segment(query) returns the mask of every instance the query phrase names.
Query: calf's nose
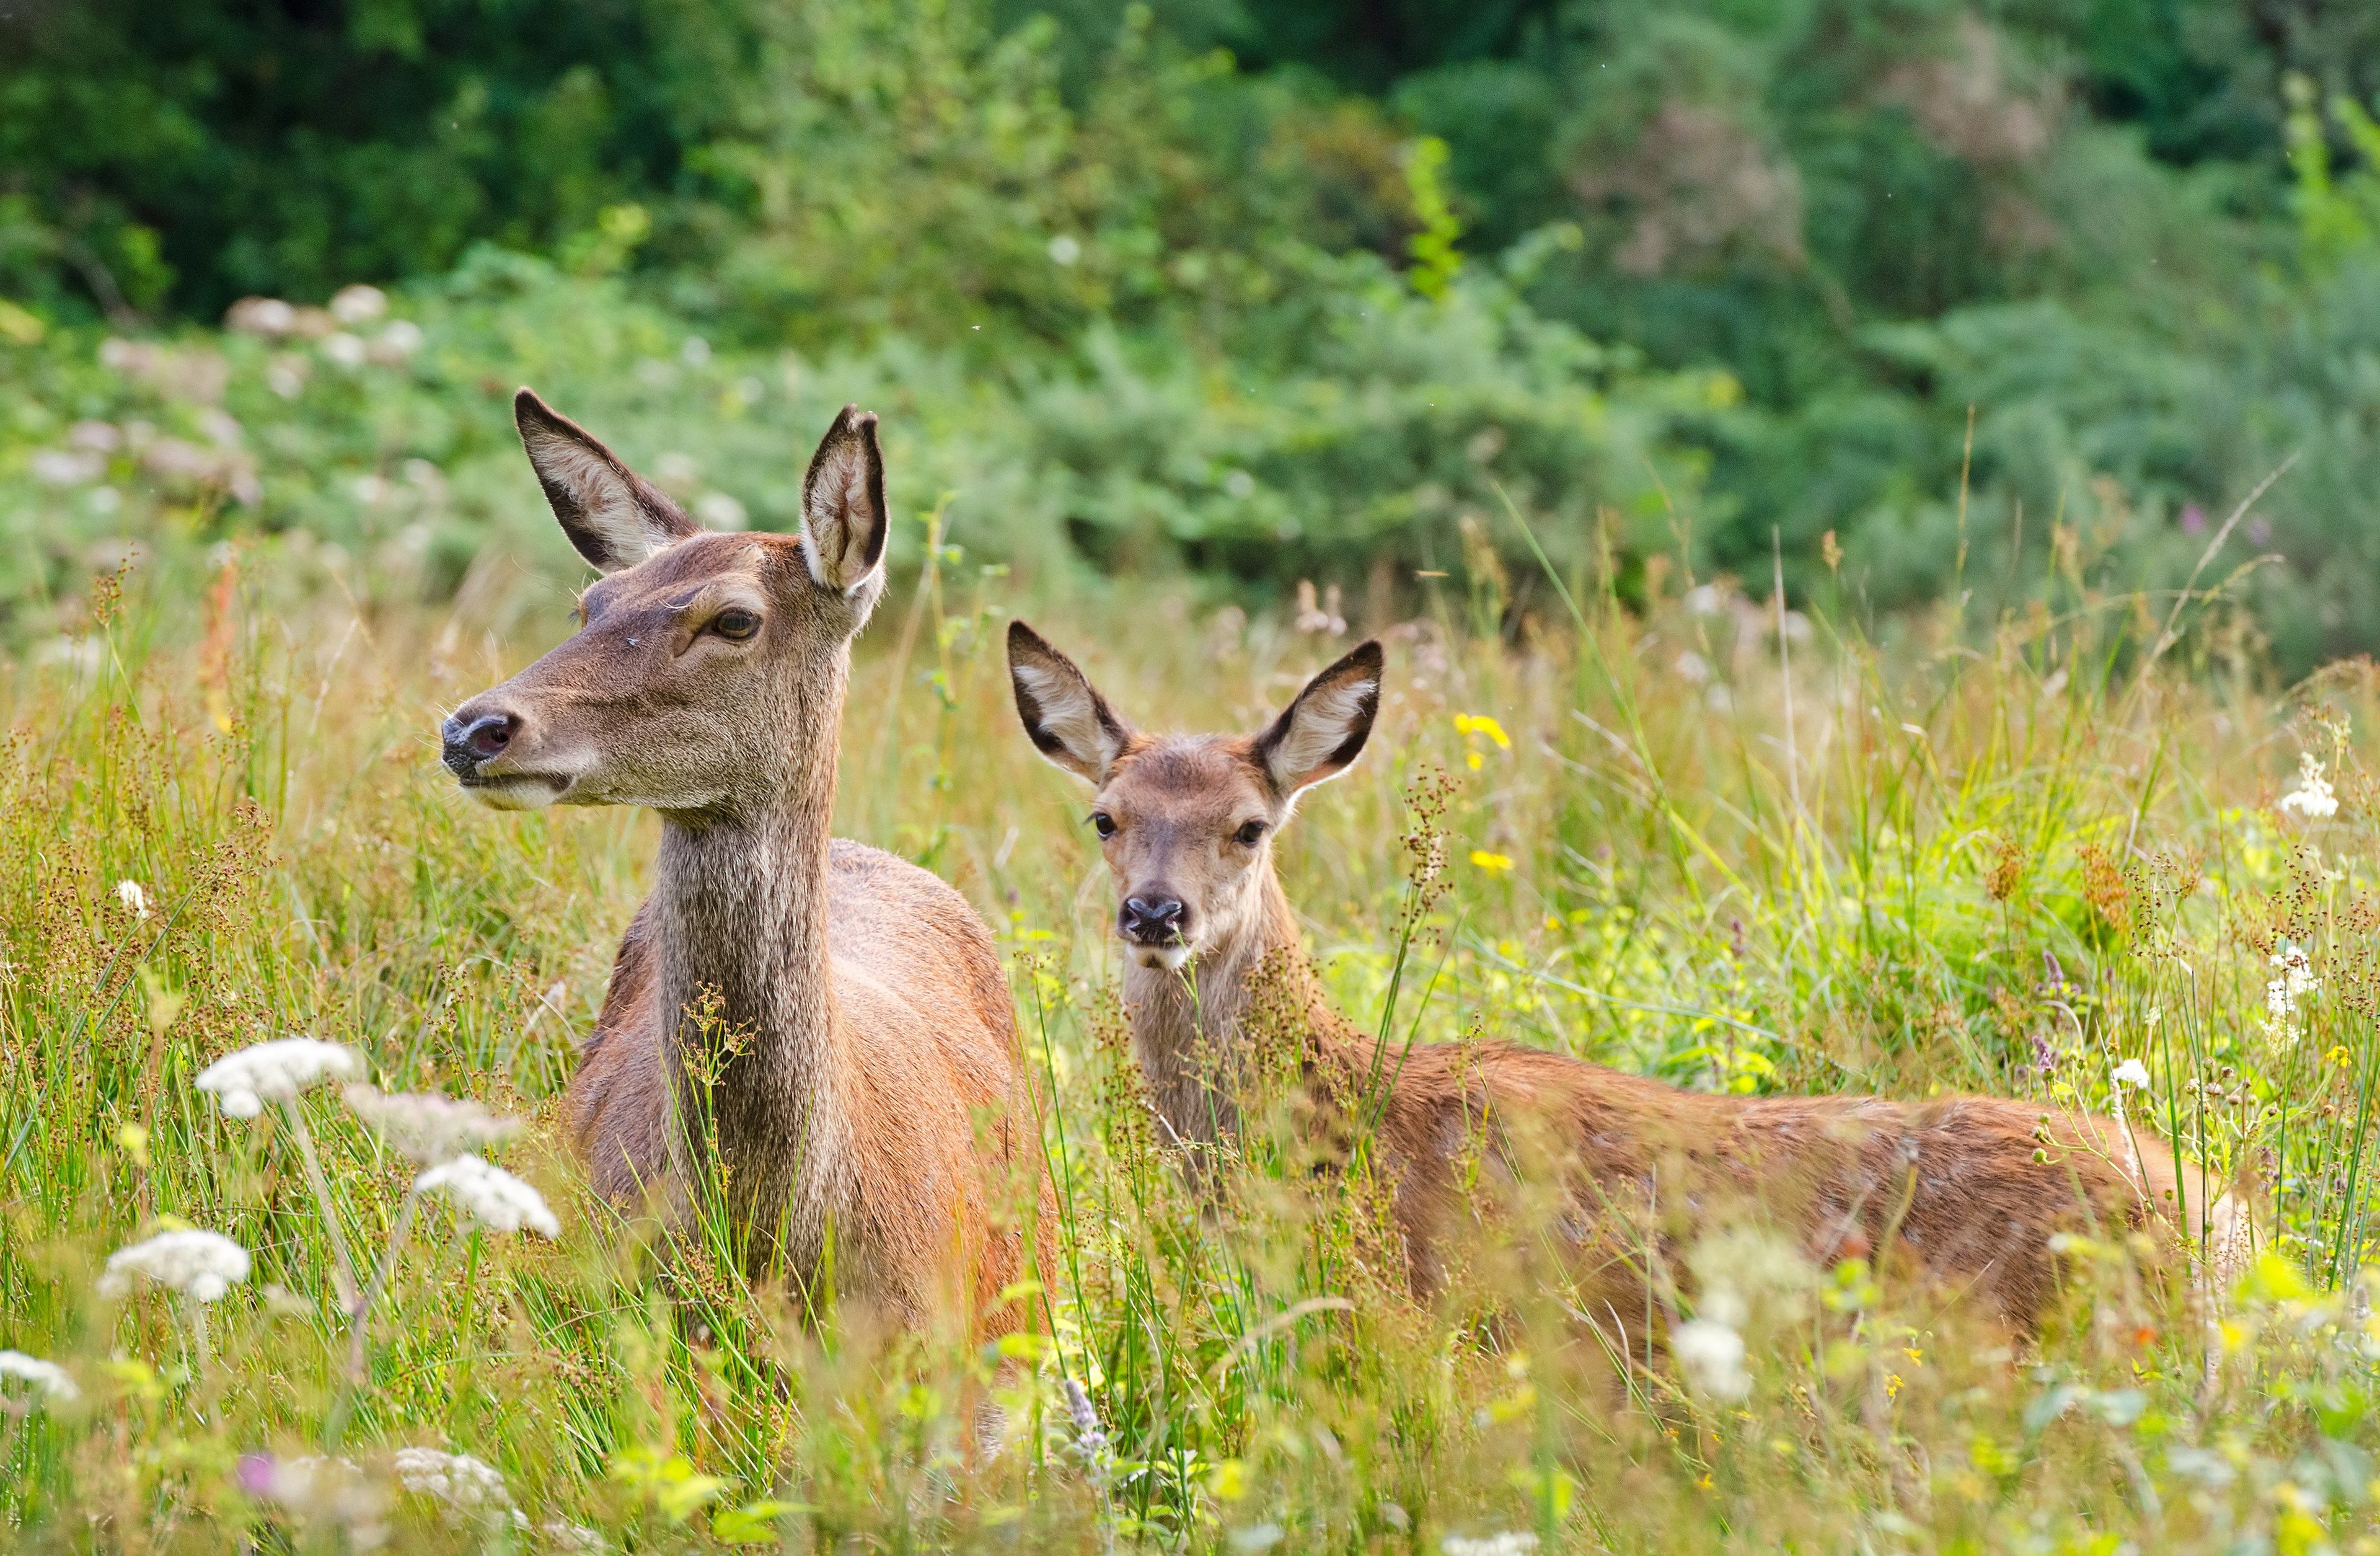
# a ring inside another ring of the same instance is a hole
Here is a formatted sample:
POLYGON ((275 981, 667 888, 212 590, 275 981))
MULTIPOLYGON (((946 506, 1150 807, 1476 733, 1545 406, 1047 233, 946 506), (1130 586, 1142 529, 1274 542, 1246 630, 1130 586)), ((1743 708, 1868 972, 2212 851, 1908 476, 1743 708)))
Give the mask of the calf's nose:
POLYGON ((1128 939, 1147 943, 1169 943, 1181 937, 1186 920, 1186 906, 1172 894, 1153 894, 1127 896, 1119 916, 1119 930, 1128 939))
POLYGON ((482 762, 505 751, 517 730, 518 721, 511 714, 501 712, 470 713, 467 709, 447 719, 442 727, 444 763, 459 776, 470 776, 482 762))

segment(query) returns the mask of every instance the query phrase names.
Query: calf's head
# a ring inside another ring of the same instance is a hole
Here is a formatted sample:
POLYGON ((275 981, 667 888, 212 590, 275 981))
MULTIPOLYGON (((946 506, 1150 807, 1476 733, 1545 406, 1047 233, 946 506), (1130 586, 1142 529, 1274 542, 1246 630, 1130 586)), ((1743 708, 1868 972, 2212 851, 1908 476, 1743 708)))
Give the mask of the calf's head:
POLYGON ((846 406, 817 448, 804 485, 801 536, 707 532, 586 432, 523 388, 515 406, 524 448, 560 524, 579 553, 603 575, 580 596, 578 631, 510 680, 461 704, 441 727, 444 761, 472 796, 503 809, 554 804, 638 804, 679 813, 727 812, 780 796, 806 768, 801 756, 837 736, 825 723, 841 684, 846 647, 881 593, 888 523, 875 417, 846 406))
POLYGON ((1047 760, 1093 784, 1096 793, 1089 817, 1118 889, 1116 931, 1139 966, 1172 969, 1230 938, 1257 908, 1271 866, 1272 837, 1290 818, 1301 793, 1345 770, 1364 749, 1378 711, 1384 657, 1378 641, 1366 641, 1316 676, 1276 719, 1254 735, 1147 735, 1125 724, 1074 663, 1020 621, 1011 625, 1007 647, 1017 711, 1029 736, 1047 760))

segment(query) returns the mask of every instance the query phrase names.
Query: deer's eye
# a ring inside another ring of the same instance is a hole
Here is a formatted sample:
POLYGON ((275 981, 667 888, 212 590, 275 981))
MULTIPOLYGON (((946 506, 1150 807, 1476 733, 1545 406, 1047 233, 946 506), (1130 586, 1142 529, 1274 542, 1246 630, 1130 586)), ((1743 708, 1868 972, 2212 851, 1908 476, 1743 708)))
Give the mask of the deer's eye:
POLYGON ((713 618, 711 627, 719 636, 735 641, 747 640, 756 635, 761 624, 759 616, 755 613, 739 608, 728 608, 713 618))
POLYGON ((1253 847, 1260 841, 1266 830, 1266 822, 1259 820, 1251 820, 1239 827, 1234 834, 1235 841, 1243 846, 1253 847))
POLYGON ((1106 811, 1094 811, 1091 816, 1091 823, 1098 836, 1103 840, 1112 838, 1118 830, 1115 820, 1106 811))

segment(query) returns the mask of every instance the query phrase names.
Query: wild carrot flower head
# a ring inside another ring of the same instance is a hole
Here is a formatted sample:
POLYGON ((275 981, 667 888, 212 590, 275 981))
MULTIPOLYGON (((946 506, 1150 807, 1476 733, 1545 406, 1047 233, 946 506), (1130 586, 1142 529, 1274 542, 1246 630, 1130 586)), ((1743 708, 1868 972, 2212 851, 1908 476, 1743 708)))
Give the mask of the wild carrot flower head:
POLYGON ((409 1447, 397 1450, 394 1457, 394 1470, 406 1490, 439 1502, 450 1519, 504 1517, 525 1526, 527 1521, 516 1509, 502 1474, 492 1466, 468 1454, 450 1454, 430 1448, 409 1447))
POLYGON ((33 1395, 52 1401, 66 1402, 78 1398, 79 1389, 64 1368, 54 1363, 14 1350, 0 1350, 0 1377, 18 1380, 29 1385, 33 1395))
POLYGON ((137 881, 126 878, 115 884, 115 892, 121 906, 137 919, 145 920, 151 913, 147 893, 142 886, 137 881))
POLYGON ((210 1064, 195 1079, 198 1088, 216 1095, 225 1114, 238 1118, 255 1117, 268 1101, 287 1101, 325 1078, 352 1078, 361 1074, 361 1060, 346 1046, 308 1038, 273 1039, 242 1049, 210 1064))
POLYGON ((478 1103, 426 1094, 383 1093, 368 1085, 353 1085, 346 1089, 346 1102, 390 1147, 426 1167, 480 1151, 511 1137, 519 1127, 516 1121, 499 1116, 478 1103))
POLYGON ((2323 765, 2310 751, 2301 756, 2300 786, 2278 800, 2278 808, 2298 813, 2309 820, 2327 818, 2338 812, 2338 803, 2331 784, 2325 776, 2323 765))
POLYGON ((2114 1068, 2112 1078, 2117 1086, 2145 1089, 2150 1084, 2150 1076, 2143 1061, 2137 1058, 2124 1060, 2114 1068))
POLYGON ((1690 1383, 1697 1392, 1722 1402, 1734 1403, 1748 1397, 1753 1380, 1744 1367, 1745 1343, 1738 1330, 1716 1318, 1697 1318, 1676 1327, 1671 1332, 1671 1347, 1690 1383))
POLYGON ((2267 1028, 2277 1035, 2286 1032, 2292 1024, 2302 998, 2319 988, 2319 980, 2312 974, 2310 959, 2302 947, 2285 942, 2280 950, 2270 954, 2267 961, 2277 974, 2266 985, 2267 1028))
POLYGON ((249 1255, 236 1243, 221 1234, 200 1229, 166 1231, 118 1250, 109 1258, 99 1288, 103 1296, 116 1297, 128 1294, 136 1277, 171 1289, 204 1305, 217 1301, 248 1277, 250 1266, 249 1255))
POLYGON ((417 1177, 416 1187, 419 1192, 443 1192, 463 1212, 487 1230, 510 1233, 530 1228, 550 1238, 559 1236, 559 1222, 534 1186, 477 1156, 464 1155, 432 1167, 417 1177))

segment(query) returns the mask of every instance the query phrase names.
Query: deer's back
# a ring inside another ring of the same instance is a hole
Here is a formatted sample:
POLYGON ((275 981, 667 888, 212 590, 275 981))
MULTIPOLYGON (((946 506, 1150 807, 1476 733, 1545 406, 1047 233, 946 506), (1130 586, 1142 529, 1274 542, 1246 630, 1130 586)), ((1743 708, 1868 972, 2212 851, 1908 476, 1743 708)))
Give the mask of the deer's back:
POLYGON ((1778 1227, 1822 1266, 1852 1256, 1914 1263, 1941 1283, 1971 1292, 2021 1330, 2036 1322, 2056 1284, 2051 1238, 2062 1230, 2113 1233, 2178 1215, 2172 1151, 2159 1136, 2099 1116, 2044 1110, 2039 1104, 1974 1096, 1901 1101, 1864 1095, 1742 1098, 1694 1092, 1543 1051, 1493 1043, 1417 1047, 1408 1058, 1381 1124, 1391 1156, 1410 1180, 1399 1186, 1399 1213, 1413 1246, 1416 1285, 1428 1285, 1456 1223, 1482 1213, 1455 1190, 1464 1152, 1478 1153, 1491 1184, 1554 1173, 1566 1188, 1561 1227, 1589 1277, 1601 1267, 1621 1284, 1641 1234, 1683 1241, 1733 1217, 1778 1227))

